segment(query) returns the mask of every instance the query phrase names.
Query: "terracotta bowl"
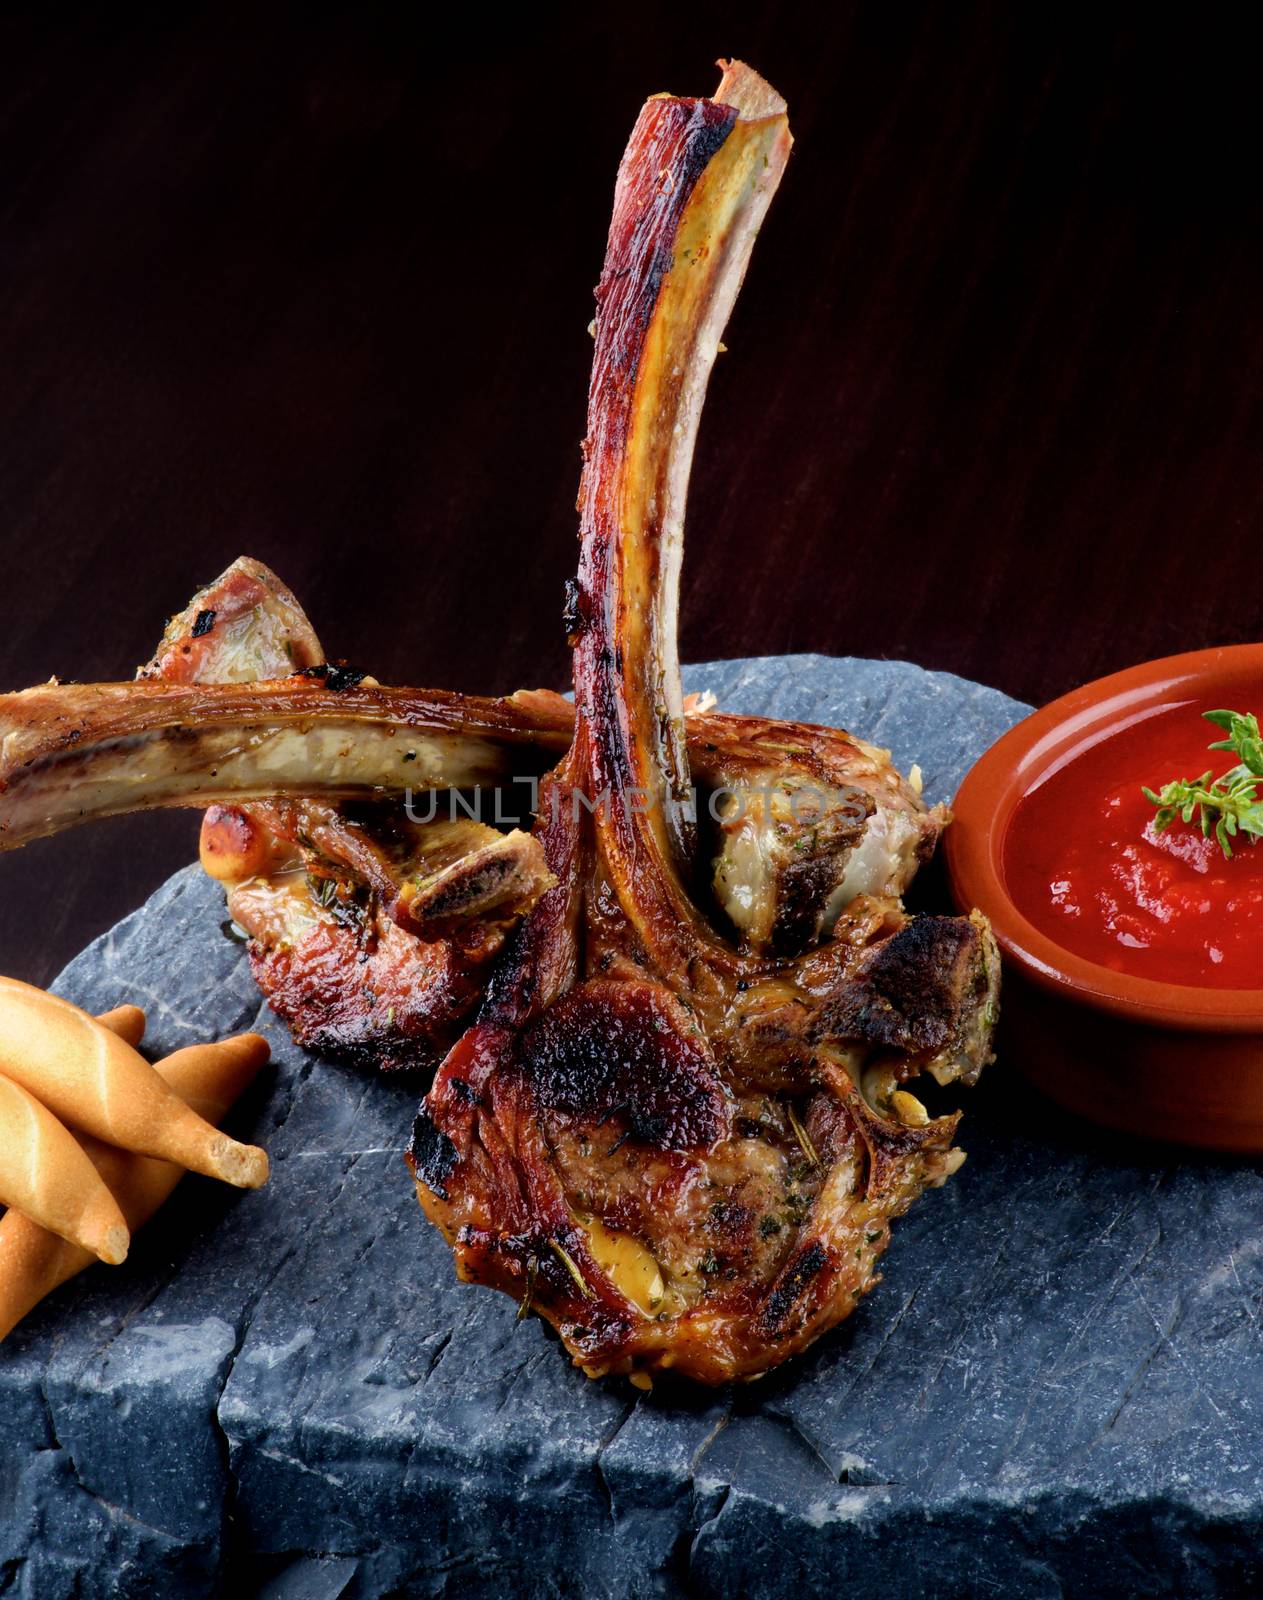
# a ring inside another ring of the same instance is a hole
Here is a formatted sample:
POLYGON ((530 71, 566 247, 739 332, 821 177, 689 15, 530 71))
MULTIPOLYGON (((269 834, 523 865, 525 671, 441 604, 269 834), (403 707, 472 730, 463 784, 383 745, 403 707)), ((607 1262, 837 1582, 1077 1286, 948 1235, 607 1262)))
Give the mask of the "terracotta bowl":
POLYGON ((990 917, 1005 958, 1004 1008, 1006 1053, 1051 1099, 1096 1122, 1141 1136, 1224 1150, 1263 1153, 1263 989, 1235 990, 1192 987, 1127 976, 1098 965, 1062 947, 1031 924, 1015 906, 1006 886, 1002 863, 1006 833, 1019 801, 1053 768, 1142 713, 1210 692, 1223 705, 1256 700, 1263 677, 1263 645, 1247 645, 1171 656, 1095 681, 1034 713, 998 741, 971 770, 954 804, 955 821, 945 837, 951 890, 962 909, 978 906, 990 917))

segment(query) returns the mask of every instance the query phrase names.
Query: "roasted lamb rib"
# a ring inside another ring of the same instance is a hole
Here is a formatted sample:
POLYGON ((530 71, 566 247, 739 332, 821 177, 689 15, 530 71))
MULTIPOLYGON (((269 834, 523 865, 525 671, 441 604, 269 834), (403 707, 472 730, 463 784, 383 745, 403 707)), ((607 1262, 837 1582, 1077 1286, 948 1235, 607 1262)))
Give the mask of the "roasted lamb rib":
POLYGON ((269 570, 243 558, 174 620, 135 684, 44 687, 0 698, 0 849, 98 815, 159 805, 204 804, 202 862, 226 887, 259 983, 303 1044, 386 1067, 441 1065, 416 1121, 409 1157, 421 1203, 452 1246, 461 1276, 501 1288, 547 1317, 587 1373, 627 1372, 640 1385, 665 1367, 711 1383, 765 1372, 845 1316, 873 1282, 892 1218, 958 1167, 954 1115, 932 1119, 904 1085, 919 1074, 972 1083, 989 1057, 999 975, 995 947, 984 918, 909 917, 900 896, 947 820, 874 749, 838 731, 686 708, 675 655, 677 592, 688 472, 709 369, 790 145, 783 101, 752 71, 734 62, 711 101, 658 97, 645 104, 620 169, 598 311, 583 484, 579 578, 566 613, 574 647, 576 706, 543 691, 494 699, 390 688, 329 662, 296 600, 269 570), (497 829, 466 815, 419 820, 399 803, 403 794, 498 787, 523 776, 539 781, 533 831, 497 829))
POLYGON ((902 1084, 921 1070, 973 1079, 988 1057, 998 971, 994 945, 983 919, 907 918, 895 901, 864 895, 837 909, 829 939, 799 957, 741 947, 717 932, 698 895, 688 753, 675 642, 684 496, 707 375, 790 143, 783 101, 750 70, 733 63, 713 101, 657 97, 644 106, 620 168, 598 307, 581 507, 581 561, 572 611, 577 715, 574 743, 545 789, 539 831, 555 882, 511 938, 478 1018, 442 1064, 417 1120, 411 1152, 421 1203, 452 1245, 461 1276, 501 1288, 543 1312, 587 1373, 625 1372, 641 1383, 664 1367, 710 1383, 759 1375, 845 1317, 872 1283, 892 1218, 958 1166, 954 1115, 932 1120, 902 1084))
MULTIPOLYGON (((478 1002, 489 964, 501 949, 507 929, 553 884, 538 840, 517 828, 505 834, 471 816, 418 824, 398 804, 347 806, 309 794, 299 798, 268 797, 246 806, 213 805, 203 820, 200 854, 205 871, 225 884, 232 920, 248 934, 251 965, 260 987, 303 1045, 384 1070, 435 1068, 478 1002)), ((363 675, 327 665, 314 631, 290 591, 264 566, 243 557, 170 623, 159 652, 138 677, 176 683, 273 680, 290 671, 335 695, 360 685, 363 675)), ((355 764, 335 718, 299 732, 291 722, 265 732, 232 735, 260 769, 275 772, 277 748, 295 749, 299 762, 314 749, 334 750, 334 763, 345 770, 355 764)), ((425 765, 430 781, 443 782, 418 726, 399 739, 376 729, 367 742, 387 751, 391 771, 425 765)), ((467 712, 452 757, 477 777, 480 743, 467 712)))
MULTIPOLYGON (((517 828, 506 834, 436 801, 433 786, 519 783, 494 816, 524 812, 538 778, 571 745, 575 709, 559 695, 536 690, 497 700, 383 687, 343 667, 328 667, 314 631, 290 591, 263 565, 243 557, 172 620, 154 658, 131 684, 45 686, 0 698, 0 850, 116 812, 168 805, 211 805, 202 828, 202 864, 227 890, 233 918, 251 936, 250 955, 259 984, 305 1046, 383 1069, 434 1069, 479 1000, 486 967, 512 923, 538 898, 548 874, 539 842, 517 828), (437 815, 431 823, 408 821, 409 790, 416 815, 437 815)), ((692 774, 719 806, 712 870, 716 903, 753 948, 792 938, 805 950, 858 894, 899 898, 946 821, 942 808, 927 809, 881 752, 837 730, 723 714, 690 714, 685 721, 692 774)))

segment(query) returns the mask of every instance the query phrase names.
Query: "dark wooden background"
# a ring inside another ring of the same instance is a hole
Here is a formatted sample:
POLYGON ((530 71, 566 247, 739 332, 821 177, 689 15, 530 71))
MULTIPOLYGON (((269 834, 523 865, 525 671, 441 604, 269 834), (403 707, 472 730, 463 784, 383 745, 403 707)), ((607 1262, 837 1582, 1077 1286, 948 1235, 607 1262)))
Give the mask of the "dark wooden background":
MULTIPOLYGON (((682 621, 685 658, 802 650, 909 657, 1040 701, 1101 672, 1179 647, 1260 637, 1263 304, 1255 57, 1245 38, 1187 11, 995 6, 639 4, 627 6, 480 8, 440 22, 431 8, 175 7, 148 21, 125 9, 6 8, 0 23, 0 685, 127 676, 150 652, 167 614, 241 551, 266 559, 298 590, 330 649, 388 680, 496 691, 566 680, 561 588, 572 568, 592 303, 618 155, 648 92, 707 93, 719 53, 746 56, 787 95, 798 143, 715 375, 694 478, 682 621)), ((0 860, 0 970, 41 981, 192 853, 193 817, 118 820, 0 860)))

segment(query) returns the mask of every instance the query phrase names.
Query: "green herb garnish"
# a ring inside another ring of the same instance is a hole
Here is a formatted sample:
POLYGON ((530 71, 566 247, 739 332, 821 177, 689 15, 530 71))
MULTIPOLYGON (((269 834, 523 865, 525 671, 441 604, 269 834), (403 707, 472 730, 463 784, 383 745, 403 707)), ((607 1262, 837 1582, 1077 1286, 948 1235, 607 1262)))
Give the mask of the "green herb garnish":
POLYGON ((573 1258, 567 1250, 556 1240, 550 1239, 546 1242, 562 1263, 585 1298, 590 1299, 595 1298, 593 1291, 584 1278, 573 1258))
POLYGON ((324 909, 333 909, 338 897, 338 884, 336 878, 315 876, 309 873, 306 877, 307 886, 315 903, 324 909))
POLYGON ((1227 859, 1233 855, 1231 840, 1241 834, 1250 835, 1252 842, 1263 836, 1263 800, 1258 792, 1263 775, 1263 740, 1256 715, 1226 710, 1207 712, 1204 718, 1227 733, 1228 737, 1209 746, 1211 750, 1231 752, 1239 757, 1239 764, 1216 780, 1211 769, 1195 780, 1173 780, 1159 793, 1144 787, 1143 794, 1158 810, 1153 824, 1156 833, 1163 833, 1179 816, 1186 824, 1197 820, 1205 837, 1215 837, 1227 859))
POLYGON ((519 1306, 515 1320, 520 1322, 526 1319, 531 1310, 536 1280, 538 1274, 539 1264, 538 1257, 532 1254, 527 1261, 525 1294, 519 1306))
POLYGON ((791 1127, 796 1138, 810 1167, 814 1168, 820 1166, 820 1160, 815 1148, 805 1128, 796 1113, 791 1103, 786 1101, 786 1110, 791 1127))

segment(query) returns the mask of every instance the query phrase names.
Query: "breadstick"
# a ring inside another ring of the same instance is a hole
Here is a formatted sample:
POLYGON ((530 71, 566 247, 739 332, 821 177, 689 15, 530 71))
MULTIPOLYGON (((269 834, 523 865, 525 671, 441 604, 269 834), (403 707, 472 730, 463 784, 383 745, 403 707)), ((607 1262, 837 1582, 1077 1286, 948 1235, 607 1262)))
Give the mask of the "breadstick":
POLYGON ((128 1253, 129 1235, 123 1213, 86 1153, 60 1121, 24 1088, 0 1076, 0 1203, 26 1214, 47 1229, 112 1264, 122 1263, 128 1253))
MULTIPOLYGON (((11 1210, 0 1221, 0 1341, 49 1293, 93 1263, 92 1255, 41 1227, 26 1216, 11 1210)), ((268 1044, 257 1035, 248 1034, 209 1045, 188 1047, 158 1063, 156 1070, 184 1100, 189 1101, 210 1120, 219 1121, 268 1059, 268 1044)), ((133 1232, 153 1216, 184 1175, 184 1170, 174 1164, 125 1152, 84 1135, 83 1148, 115 1196, 133 1232)), ((99 1019, 113 1030, 116 1016, 112 1013, 99 1019)))
POLYGON ((98 1016, 97 1020, 133 1048, 139 1045, 143 1037, 146 1025, 145 1013, 139 1008, 132 1005, 122 1005, 98 1016))
POLYGON ((0 978, 0 1072, 33 1094, 67 1124, 128 1151, 160 1158, 240 1187, 258 1187, 267 1180, 268 1160, 264 1150, 241 1144, 217 1130, 181 1100, 154 1069, 129 1045, 85 1012, 66 1001, 12 979, 0 978))

